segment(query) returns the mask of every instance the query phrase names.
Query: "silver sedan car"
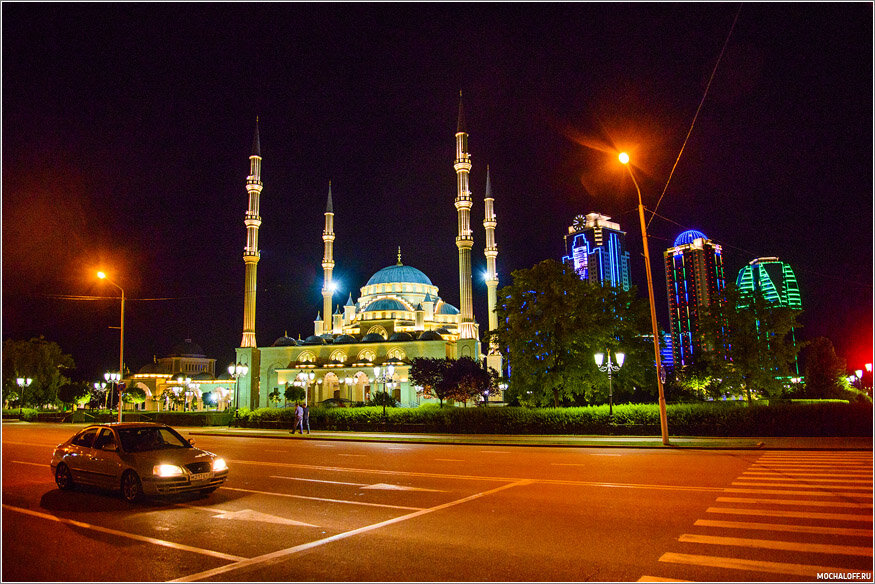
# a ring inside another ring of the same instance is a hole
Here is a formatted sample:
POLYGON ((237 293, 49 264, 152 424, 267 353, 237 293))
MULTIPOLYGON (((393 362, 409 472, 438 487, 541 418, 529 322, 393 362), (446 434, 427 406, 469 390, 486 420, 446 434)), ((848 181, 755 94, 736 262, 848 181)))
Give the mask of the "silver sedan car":
POLYGON ((80 483, 111 489, 120 489, 123 496, 129 502, 139 501, 145 496, 154 496, 193 492, 209 494, 223 484, 229 473, 225 460, 212 453, 193 447, 192 440, 187 440, 174 429, 164 424, 127 422, 90 425, 56 448, 51 461, 51 469, 58 488, 69 489, 80 483))

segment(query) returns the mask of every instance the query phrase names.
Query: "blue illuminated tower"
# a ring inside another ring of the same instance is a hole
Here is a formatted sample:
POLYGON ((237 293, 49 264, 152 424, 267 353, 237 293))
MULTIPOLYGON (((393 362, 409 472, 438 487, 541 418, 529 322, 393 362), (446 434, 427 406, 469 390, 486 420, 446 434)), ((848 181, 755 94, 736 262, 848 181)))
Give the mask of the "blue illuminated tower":
POLYGON ((576 216, 565 237, 566 254, 563 258, 564 262, 572 264, 581 279, 622 288, 629 291, 630 284, 629 263, 630 253, 626 251, 625 232, 620 230, 619 224, 609 221, 610 217, 596 213, 590 213, 585 216, 581 215, 576 216))
POLYGON ((703 232, 688 229, 676 238, 674 246, 664 251, 664 258, 674 363, 675 369, 681 369, 693 362, 694 356, 704 350, 700 327, 703 315, 713 303, 724 301, 725 279, 721 246, 712 242, 703 232))

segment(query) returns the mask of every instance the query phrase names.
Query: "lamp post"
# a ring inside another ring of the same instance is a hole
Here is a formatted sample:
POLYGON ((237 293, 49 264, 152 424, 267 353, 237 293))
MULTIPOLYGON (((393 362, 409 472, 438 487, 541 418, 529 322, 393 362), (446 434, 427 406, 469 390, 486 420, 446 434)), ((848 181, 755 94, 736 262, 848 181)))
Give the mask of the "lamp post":
POLYGON ((625 165, 636 188, 638 199, 638 206, 642 235, 651 318, 658 389, 661 431, 663 445, 669 445, 669 438, 667 424, 666 404, 665 400, 662 373, 662 368, 660 356, 658 327, 656 317, 653 287, 644 210, 640 188, 629 165, 630 160, 627 153, 623 152, 619 154, 620 162, 625 165))
POLYGON ((389 365, 383 370, 383 374, 381 376, 381 368, 378 366, 374 367, 375 381, 376 383, 383 382, 384 391, 386 391, 386 385, 393 380, 395 368, 394 365, 389 365))
POLYGON ((235 408, 235 418, 237 415, 237 411, 239 407, 239 398, 238 381, 239 377, 244 376, 248 373, 248 366, 239 361, 236 365, 232 363, 228 367, 228 372, 235 382, 234 388, 235 408))
MULTIPOLYGON (((106 385, 108 385, 104 382, 94 382, 93 385, 95 391, 99 391, 100 393, 105 395, 106 389, 106 385)), ((92 407, 92 413, 93 411, 93 405, 92 407)), ((99 407, 99 403, 98 401, 98 405, 99 407)))
MULTIPOLYGON (((106 372, 104 375, 106 382, 113 384, 113 393, 121 377, 119 373, 111 372, 106 372)), ((119 392, 119 417, 118 421, 121 422, 121 395, 119 392)), ((106 403, 108 409, 110 409, 108 401, 109 397, 109 393, 107 393, 107 399, 106 403)))
POLYGON ((347 386, 349 392, 350 406, 352 406, 353 400, 353 389, 352 391, 354 379, 351 377, 346 377, 345 380, 344 380, 347 386))
POLYGON ((19 394, 19 420, 22 417, 24 392, 25 388, 30 386, 32 382, 32 378, 22 378, 18 377, 20 378, 16 378, 16 383, 20 389, 19 394))
POLYGON ((594 355, 596 364, 598 369, 603 372, 607 372, 609 381, 609 417, 612 422, 613 418, 612 409, 613 400, 612 397, 612 374, 618 372, 623 365, 625 357, 624 353, 615 353, 615 358, 616 364, 612 363, 610 349, 607 349, 607 361, 604 362, 605 355, 602 353, 597 353, 594 355))
MULTIPOLYGON (((124 290, 117 284, 115 282, 108 278, 105 272, 100 271, 96 273, 98 278, 105 280, 120 290, 121 294, 121 305, 120 330, 119 368, 120 377, 123 376, 124 367, 123 362, 124 334, 124 320, 125 294, 124 290)), ((122 422, 121 392, 119 392, 119 406, 118 421, 122 422)))

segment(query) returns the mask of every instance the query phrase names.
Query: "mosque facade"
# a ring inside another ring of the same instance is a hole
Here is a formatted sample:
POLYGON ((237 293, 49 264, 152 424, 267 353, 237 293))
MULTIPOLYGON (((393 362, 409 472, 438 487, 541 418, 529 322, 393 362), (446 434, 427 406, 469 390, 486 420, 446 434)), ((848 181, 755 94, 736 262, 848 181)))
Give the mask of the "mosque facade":
MULTIPOLYGON (((260 225, 261 163, 260 144, 257 125, 246 185, 249 201, 244 221, 247 237, 243 255, 245 267, 244 326, 241 346, 236 350, 238 363, 248 366, 247 372, 237 380, 234 407, 265 408, 269 403, 268 395, 278 389, 281 396, 289 385, 304 386, 309 404, 316 404, 331 399, 356 403, 365 402, 377 391, 386 391, 403 406, 415 406, 436 399, 409 379, 411 361, 417 357, 485 359, 487 365, 500 372, 502 363, 496 347, 489 347, 487 355, 481 355, 478 325, 473 316, 471 260, 473 233, 470 227, 470 211, 473 204, 468 179, 471 163, 460 95, 454 167, 457 178, 457 194, 454 204, 458 218, 457 248, 459 252, 460 295, 458 308, 441 297, 439 289, 423 271, 403 263, 399 247, 396 263, 378 270, 361 289, 357 300, 350 294, 344 305, 332 303, 334 258, 334 210, 330 182, 324 216, 322 265, 323 271, 322 308, 314 321, 313 334, 303 339, 283 336, 268 346, 257 346, 255 330, 256 270, 260 255, 258 247, 258 229, 260 225)), ((488 304, 490 329, 497 327, 495 308, 497 286, 494 201, 487 169, 487 185, 484 199, 485 215, 488 304)), ((501 400, 497 393, 489 399, 501 400)))

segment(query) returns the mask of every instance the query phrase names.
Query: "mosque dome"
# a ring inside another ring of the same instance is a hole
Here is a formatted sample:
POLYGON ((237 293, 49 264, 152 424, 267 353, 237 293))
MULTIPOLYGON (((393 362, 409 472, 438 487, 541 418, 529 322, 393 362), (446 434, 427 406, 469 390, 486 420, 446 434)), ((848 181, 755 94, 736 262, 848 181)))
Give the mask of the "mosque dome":
POLYGON ((169 356, 174 357, 199 357, 204 358, 206 356, 202 348, 197 344, 192 342, 191 339, 186 339, 185 341, 174 346, 170 351, 169 356))
POLYGON ((284 336, 277 339, 271 346, 277 347, 286 346, 297 346, 297 342, 293 337, 284 336))
POLYGON ((334 344, 349 344, 358 342, 353 336, 349 335, 343 334, 334 339, 334 344))
POLYGON ((366 312, 373 311, 403 311, 408 310, 402 303, 397 300, 389 298, 383 298, 375 301, 368 305, 365 309, 366 312))
POLYGON ((697 239, 708 239, 706 235, 700 231, 696 230, 687 230, 680 234, 676 239, 674 243, 674 247, 691 244, 697 239))
POLYGON ((304 340, 302 344, 305 345, 323 345, 327 344, 326 340, 320 336, 312 335, 304 340))
POLYGON ((443 303, 439 309, 438 314, 451 315, 456 315, 461 314, 459 310, 453 306, 447 303, 443 303))
POLYGON ((369 333, 363 337, 362 342, 368 343, 375 342, 384 342, 385 340, 383 336, 378 333, 369 333))
POLYGON ((164 366, 156 362, 154 363, 149 363, 145 365, 139 369, 138 374, 163 374, 168 372, 164 366))
POLYGON ((389 341, 399 341, 397 342, 412 341, 414 336, 406 332, 395 332, 389 339, 389 341))
POLYGON ((375 273, 368 281, 366 286, 378 284, 399 283, 412 283, 433 286, 432 282, 424 273, 417 269, 410 266, 402 265, 393 265, 384 268, 375 273))
POLYGON ((442 336, 436 332, 430 330, 422 333, 418 338, 418 340, 425 341, 439 340, 443 340, 442 336))

